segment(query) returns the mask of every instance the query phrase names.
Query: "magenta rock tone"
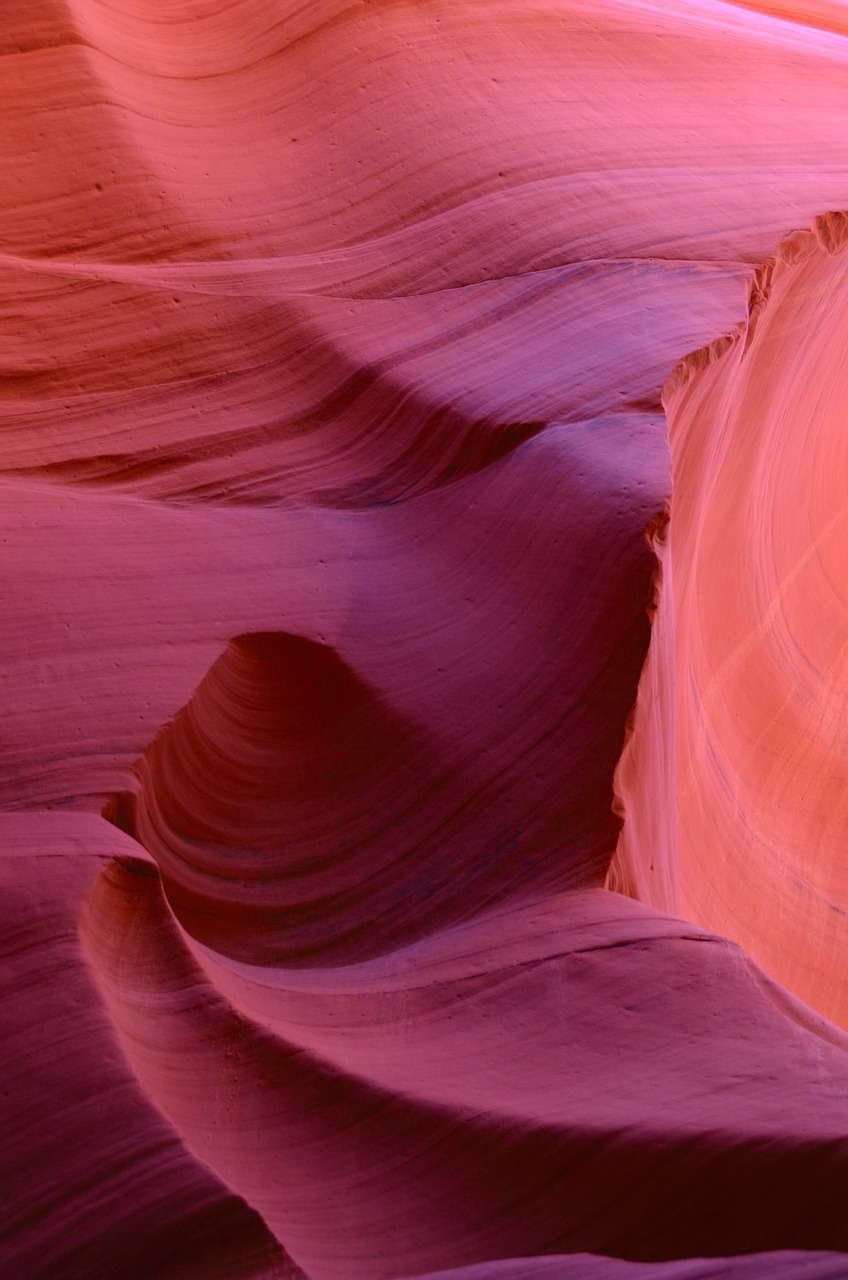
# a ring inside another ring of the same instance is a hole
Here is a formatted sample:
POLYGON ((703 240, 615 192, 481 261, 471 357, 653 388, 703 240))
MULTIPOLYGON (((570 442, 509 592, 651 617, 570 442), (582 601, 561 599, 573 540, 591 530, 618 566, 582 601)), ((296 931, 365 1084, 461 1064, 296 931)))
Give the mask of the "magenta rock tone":
POLYGON ((33 0, 0 15, 0 412, 0 915, 0 1280, 847 1280, 848 1240, 848 431, 848 3, 705 0, 33 0))
MULTIPOLYGON (((752 280, 747 320, 724 339, 680 362, 666 385, 674 481, 673 515, 663 569, 670 586, 662 592, 632 740, 621 769, 627 809, 639 810, 650 794, 665 794, 663 810, 675 826, 656 861, 676 868, 680 909, 687 918, 737 939, 769 973, 832 1021, 848 1027, 848 734, 848 666, 848 560, 845 409, 848 393, 843 327, 848 305, 848 215, 830 214, 817 219, 812 230, 788 236, 752 280), (672 692, 662 685, 663 673, 674 671, 672 692)), ((650 831, 626 825, 619 857, 623 879, 649 857, 650 831)), ((635 870, 630 877, 651 902, 650 888, 635 870)))

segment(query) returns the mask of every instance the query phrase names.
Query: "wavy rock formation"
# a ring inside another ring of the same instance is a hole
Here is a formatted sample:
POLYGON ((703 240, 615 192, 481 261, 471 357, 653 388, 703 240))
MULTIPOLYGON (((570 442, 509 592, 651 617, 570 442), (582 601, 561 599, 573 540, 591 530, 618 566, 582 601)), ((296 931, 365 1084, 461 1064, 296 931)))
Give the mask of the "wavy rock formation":
POLYGON ((841 431, 842 219, 834 215, 791 239, 756 277, 745 332, 710 347, 669 384, 674 497, 660 391, 671 367, 739 319, 745 279, 788 231, 848 202, 846 6, 835 1, 793 6, 694 0, 229 0, 37 0, 0 16, 2 66, 0 556, 3 886, 0 1185, 10 1188, 0 1239, 1 1280, 231 1279, 288 1280, 679 1280, 840 1277, 848 1273, 848 1064, 841 962, 841 431))
POLYGON ((5 1277, 124 1275, 135 1280, 242 1276, 265 1280, 298 1276, 260 1218, 189 1150, 155 1106, 116 1043, 113 1026, 98 995, 78 939, 79 917, 87 896, 105 866, 140 866, 138 845, 92 815, 55 813, 29 813, 2 817, 2 933, 3 1087, 0 1100, 2 1118, 3 1224, 0 1239, 0 1273, 5 1277))
MULTIPOLYGON (((645 679, 623 787, 635 805, 637 791, 664 787, 675 828, 664 855, 679 858, 679 906, 686 917, 734 938, 783 984, 838 1025, 848 1026, 848 992, 844 979, 848 949, 848 875, 845 859, 848 765, 846 666, 845 449, 844 414, 848 385, 841 326, 848 302, 848 216, 836 213, 818 219, 812 231, 787 237, 752 282, 748 319, 733 335, 678 365, 666 388, 674 478, 674 510, 667 558, 671 588, 662 593, 651 663, 656 670, 674 671, 672 697, 645 679)), ((643 867, 648 851, 644 833, 635 827, 619 855, 623 867, 643 867)), ((641 897, 652 899, 643 871, 641 897)))

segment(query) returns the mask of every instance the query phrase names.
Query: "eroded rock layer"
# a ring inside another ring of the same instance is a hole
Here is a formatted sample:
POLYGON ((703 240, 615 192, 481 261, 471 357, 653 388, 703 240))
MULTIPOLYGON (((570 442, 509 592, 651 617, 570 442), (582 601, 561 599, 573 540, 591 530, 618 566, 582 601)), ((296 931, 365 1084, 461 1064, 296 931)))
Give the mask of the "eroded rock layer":
POLYGON ((845 1035, 786 992, 774 976, 831 1017, 839 1015, 838 837, 839 681, 838 451, 828 451, 843 376, 837 353, 841 221, 827 219, 758 277, 746 339, 673 391, 675 478, 684 492, 700 466, 681 453, 734 445, 734 414, 755 424, 719 492, 674 500, 668 551, 669 457, 659 391, 673 363, 735 323, 750 270, 788 230, 848 201, 845 7, 654 0, 236 0, 37 0, 1 15, 0 466, 3 937, 1 1186, 12 1188, 0 1237, 0 1276, 42 1280, 387 1280, 833 1278, 848 1268, 848 1062, 845 1035), (752 825, 788 787, 797 789, 762 862, 760 905, 750 878, 722 912, 752 825), (803 418, 824 388, 830 404, 814 455, 804 443, 803 418), (738 713, 711 691, 735 681, 751 703, 738 713), (789 871, 772 852, 809 840, 789 871))
MULTIPOLYGON (((670 589, 663 595, 651 664, 673 673, 673 697, 659 696, 646 679, 624 787, 633 802, 640 788, 664 787, 676 835, 665 847, 679 852, 680 907, 687 917, 735 938, 781 982, 836 1023, 848 1026, 848 867, 845 856, 848 804, 848 692, 845 651, 848 617, 845 408, 848 386, 843 327, 848 308, 848 217, 834 213, 786 239, 754 278, 747 321, 736 332, 679 365, 666 389, 672 444, 674 495, 669 544, 670 589), (675 766, 662 780, 656 762, 671 757, 675 766)), ((625 854, 628 865, 639 867, 648 853, 644 834, 635 827, 625 854)))

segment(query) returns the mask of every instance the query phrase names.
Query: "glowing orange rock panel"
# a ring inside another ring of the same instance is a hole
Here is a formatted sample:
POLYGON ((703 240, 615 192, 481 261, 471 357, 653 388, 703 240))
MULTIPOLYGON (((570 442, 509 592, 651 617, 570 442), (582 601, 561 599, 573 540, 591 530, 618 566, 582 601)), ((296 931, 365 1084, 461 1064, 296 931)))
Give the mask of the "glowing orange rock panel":
MULTIPOLYGON (((813 231, 790 236, 754 279, 747 323, 728 340, 682 364, 667 387, 674 474, 673 515, 670 528, 671 589, 663 599, 655 663, 674 670, 674 697, 660 700, 643 685, 645 741, 637 745, 641 765, 662 753, 674 755, 673 816, 679 853, 680 907, 686 916, 736 938, 780 981, 836 1023, 848 1024, 848 992, 845 987, 848 905, 845 841, 848 794, 846 638, 845 405, 848 389, 842 332, 848 299, 844 214, 819 218, 813 231)), ((631 862, 638 865, 646 845, 634 836, 631 862)))

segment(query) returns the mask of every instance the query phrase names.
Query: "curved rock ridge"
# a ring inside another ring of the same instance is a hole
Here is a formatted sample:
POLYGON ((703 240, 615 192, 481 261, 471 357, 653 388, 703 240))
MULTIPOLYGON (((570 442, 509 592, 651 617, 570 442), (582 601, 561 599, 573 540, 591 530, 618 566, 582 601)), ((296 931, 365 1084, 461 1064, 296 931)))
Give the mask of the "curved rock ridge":
POLYGON ((160 863, 170 900, 191 933, 241 959, 353 960, 492 905, 602 880, 617 836, 610 783, 647 638, 645 604, 652 559, 639 526, 651 508, 651 492, 621 507, 623 484, 647 455, 640 434, 621 430, 618 471, 600 471, 591 429, 549 432, 479 480, 368 521, 343 522, 339 529, 359 532, 361 548, 351 567, 365 566, 372 583, 351 606, 333 645, 323 630, 313 639, 278 631, 237 637, 141 758, 138 804, 119 803, 115 812, 160 863), (510 515, 510 544, 492 544, 491 520, 521 508, 531 494, 536 513, 546 506, 551 517, 541 525, 510 515), (452 626, 427 618, 434 589, 451 602, 452 626), (551 564, 547 585, 524 575, 527 558, 551 564))
POLYGON ((105 867, 121 864, 155 877, 155 868, 131 840, 92 815, 28 814, 0 816, 2 945, 0 1004, 3 1014, 0 1169, 3 1192, 3 1228, 0 1237, 0 1275, 10 1278, 126 1276, 136 1280, 299 1280, 300 1275, 256 1214, 186 1147, 149 1098, 118 1047, 78 940, 81 907, 105 867))
POLYGON ((526 1258, 432 1273, 417 1280, 747 1280, 762 1277, 767 1280, 840 1280, 844 1274, 844 1257, 838 1255, 802 1254, 796 1252, 753 1255, 747 1258, 706 1260, 702 1259, 648 1266, 583 1255, 571 1255, 551 1259, 526 1258))
POLYGON ((604 890, 574 891, 536 906, 502 911, 362 965, 320 970, 255 969, 220 957, 179 934, 156 880, 115 861, 95 884, 82 917, 82 936, 126 1055, 145 1088, 191 1149, 256 1208, 307 1274, 316 1280, 411 1275, 445 1266, 532 1253, 591 1252, 647 1260, 781 1248, 848 1249, 848 1227, 840 1210, 848 1175, 845 1038, 775 987, 734 946, 604 890))
POLYGON ((527 854, 537 841, 575 843, 577 863, 602 871, 615 843, 617 823, 609 811, 612 773, 649 632, 644 613, 652 561, 642 533, 667 483, 652 425, 637 415, 615 415, 608 419, 549 429, 485 471, 411 501, 361 512, 193 510, 18 481, 4 483, 0 516, 10 605, 22 562, 27 564, 26 616, 8 631, 2 678, 7 689, 7 767, 0 781, 0 803, 18 808, 65 804, 99 810, 110 793, 131 787, 134 765, 159 730, 185 705, 232 636, 280 630, 327 646, 390 708, 434 746, 428 763, 437 778, 449 759, 466 761, 487 815, 477 840, 494 840, 516 808, 527 814, 527 854), (563 808, 576 804, 574 830, 562 829, 563 808), (534 793, 551 798, 551 814, 531 801, 534 793))
POLYGON ((43 0, 0 28, 11 108, 0 196, 0 276, 16 306, 3 323, 7 425, 0 442, 0 467, 9 472, 183 501, 356 504, 397 499, 481 467, 545 424, 651 404, 673 360, 731 322, 745 263, 762 259, 787 225, 842 201, 848 174, 848 149, 841 124, 845 39, 724 4, 579 0, 396 4, 172 3, 165 21, 146 0, 113 8, 91 0, 43 0), (781 84, 782 111, 765 111, 755 64, 762 84, 781 84), (789 118, 802 165, 787 162, 783 120, 789 118))
MULTIPOLYGON (((671 587, 662 597, 650 668, 673 671, 673 690, 643 681, 632 760, 627 764, 626 801, 636 808, 639 790, 661 785, 673 811, 679 860, 680 908, 687 917, 739 940, 766 969, 809 1004, 840 1025, 848 1025, 848 995, 844 980, 848 938, 848 882, 845 857, 848 751, 844 729, 848 708, 844 664, 848 585, 845 554, 846 471, 844 413, 848 389, 842 328, 848 304, 848 214, 832 212, 817 219, 811 232, 791 234, 753 279, 747 320, 732 335, 679 364, 666 385, 674 481, 670 535, 671 587), (671 755, 674 767, 660 778, 657 762, 671 755)), ((635 867, 649 854, 637 823, 619 861, 635 867)))
MULTIPOLYGON (((390 273, 417 239, 413 268, 444 273, 446 260, 464 269, 464 282, 516 274, 561 262, 626 256, 752 261, 768 252, 804 202, 811 212, 838 205, 845 179, 846 145, 840 121, 846 50, 841 35, 710 0, 545 0, 529 8, 518 0, 375 4, 352 0, 316 0, 315 4, 172 0, 166 18, 147 0, 110 8, 95 0, 42 0, 3 20, 0 43, 7 69, 11 109, 27 123, 8 140, 2 247, 24 257, 133 262, 342 254, 343 267, 374 242, 407 237, 381 254, 390 273), (767 86, 780 86, 780 110, 768 110, 762 96, 767 86), (797 161, 786 154, 785 120, 793 121, 797 161)), ((801 4, 781 6, 791 16, 806 13, 801 4)))
POLYGON ((845 1038, 718 933, 741 938, 768 971, 834 1018, 840 1013, 840 666, 838 529, 840 350, 842 214, 795 235, 755 278, 745 330, 702 349, 736 320, 745 279, 787 230, 847 201, 845 5, 684 0, 32 0, 0 12, 0 415, 0 807, 3 949, 0 1183, 10 1191, 0 1242, 0 1280, 410 1280, 434 1275, 629 1280, 836 1276, 848 1273, 845 1038), (667 387, 681 500, 666 541, 670 464, 659 392, 681 353, 701 349, 667 387), (685 489, 701 465, 724 469, 720 486, 686 510, 685 489), (731 465, 737 422, 752 424, 740 465, 731 465), (821 400, 815 444, 805 453, 803 422, 821 400), (745 625, 751 653, 720 647, 745 625), (725 527, 749 556, 726 559, 725 527))
POLYGON ((16 311, 0 324, 14 372, 4 413, 0 468, 9 475, 188 503, 361 507, 408 498, 478 471, 548 426, 652 410, 659 423, 658 386, 676 356, 731 318, 723 291, 744 278, 740 268, 655 262, 593 263, 519 274, 514 277, 400 297, 338 297, 318 292, 308 267, 268 262, 116 267, 82 263, 25 263, 0 259, 0 277, 17 298, 16 311), (638 310, 641 322, 598 341, 597 307, 627 314, 638 310), (37 327, 43 350, 34 356, 22 322, 37 327), (61 346, 70 325, 79 337, 72 353, 61 346), (562 357, 570 351, 568 377, 563 376, 562 357), (648 347, 646 325, 658 336, 648 347))

